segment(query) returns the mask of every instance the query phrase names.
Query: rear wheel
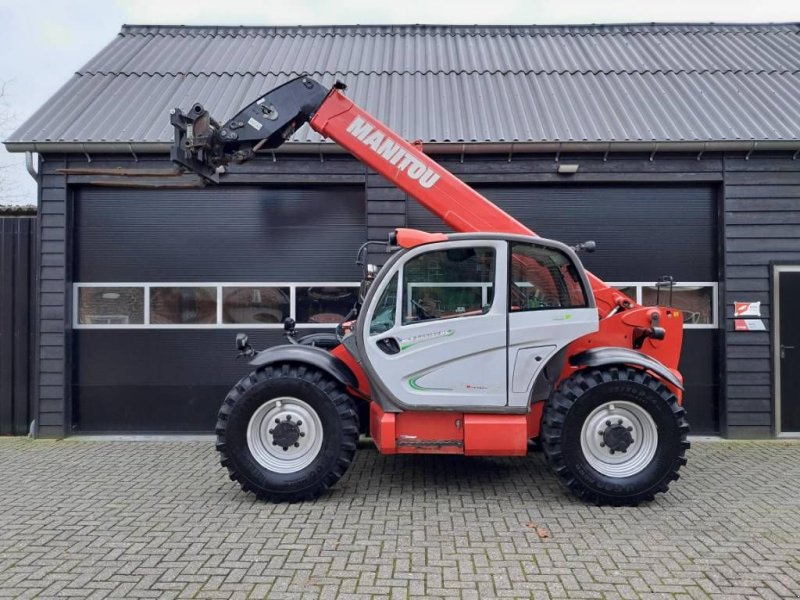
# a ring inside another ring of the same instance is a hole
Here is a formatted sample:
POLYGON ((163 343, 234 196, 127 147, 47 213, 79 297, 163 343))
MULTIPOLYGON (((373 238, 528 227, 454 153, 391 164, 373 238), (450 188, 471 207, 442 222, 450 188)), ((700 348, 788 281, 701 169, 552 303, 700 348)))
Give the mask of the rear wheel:
POLYGON ((339 385, 322 372, 305 366, 282 365, 268 367, 251 373, 240 381, 227 396, 219 412, 217 426, 217 447, 223 464, 232 479, 239 482, 243 490, 255 493, 261 499, 272 501, 296 501, 313 499, 333 485, 345 472, 351 463, 355 452, 358 432, 357 417, 352 399, 342 391, 339 385))
POLYGON ((661 382, 645 372, 625 367, 580 371, 562 383, 546 405, 543 421, 543 448, 548 461, 564 485, 581 498, 598 504, 633 505, 652 499, 656 493, 667 491, 670 482, 677 479, 680 467, 686 464, 685 452, 689 447, 687 436, 689 429, 684 410, 673 393, 661 382))

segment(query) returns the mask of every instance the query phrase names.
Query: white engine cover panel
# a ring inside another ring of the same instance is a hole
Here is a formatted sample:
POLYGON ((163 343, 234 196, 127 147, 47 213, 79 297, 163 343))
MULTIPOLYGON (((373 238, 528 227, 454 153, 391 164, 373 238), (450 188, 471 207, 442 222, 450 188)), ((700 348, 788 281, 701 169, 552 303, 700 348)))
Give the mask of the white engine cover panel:
POLYGON ((494 351, 483 352, 441 364, 420 375, 410 377, 408 381, 413 382, 413 388, 421 388, 416 394, 425 394, 425 390, 436 390, 440 395, 440 399, 444 404, 448 395, 456 402, 463 404, 492 405, 505 404, 504 400, 506 384, 505 379, 496 375, 505 371, 505 354, 502 347, 494 351))
POLYGON ((509 406, 527 406, 534 379, 546 364, 548 358, 573 341, 585 335, 598 330, 598 314, 596 308, 578 308, 574 309, 557 309, 514 312, 509 313, 509 379, 512 383, 509 393, 509 406), (532 373, 523 388, 523 383, 529 375, 523 371, 523 363, 518 364, 521 372, 517 373, 517 362, 521 360, 526 361, 529 356, 533 362, 532 373), (546 357, 541 355, 545 346, 550 349, 546 357), (542 361, 535 361, 536 351, 542 357, 542 361), (522 351, 522 358, 517 356, 522 351))
POLYGON ((511 378, 513 393, 523 393, 530 392, 535 377, 550 357, 556 351, 556 346, 545 346, 543 347, 533 347, 521 348, 517 350, 516 357, 513 362, 513 370, 511 378))

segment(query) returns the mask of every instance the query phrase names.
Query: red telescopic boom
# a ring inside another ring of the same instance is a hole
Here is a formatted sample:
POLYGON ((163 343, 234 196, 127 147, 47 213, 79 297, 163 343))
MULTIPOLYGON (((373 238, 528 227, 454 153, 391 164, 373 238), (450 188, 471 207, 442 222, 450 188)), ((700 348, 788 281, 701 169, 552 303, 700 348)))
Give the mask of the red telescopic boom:
MULTIPOLYGON (((425 154, 419 146, 410 143, 358 106, 338 89, 333 88, 310 120, 310 126, 322 135, 331 139, 404 191, 458 232, 495 232, 536 236, 534 232, 504 211, 425 154)), ((630 307, 636 305, 629 298, 591 273, 587 272, 602 317, 621 302, 627 302, 630 307)))
MULTIPOLYGON (((246 107, 224 124, 218 124, 200 104, 195 104, 187 114, 176 108, 171 112, 171 121, 175 129, 175 142, 172 147, 172 161, 213 181, 219 181, 219 175, 229 163, 241 163, 252 158, 258 150, 279 147, 306 121, 316 131, 336 142, 358 159, 392 182, 440 218, 456 232, 486 232, 516 234, 532 236, 536 234, 426 155, 419 146, 409 143, 342 94, 343 85, 338 83, 330 90, 307 76, 301 76, 270 91, 246 107)), ((587 271, 601 317, 638 306, 631 299, 587 271)))

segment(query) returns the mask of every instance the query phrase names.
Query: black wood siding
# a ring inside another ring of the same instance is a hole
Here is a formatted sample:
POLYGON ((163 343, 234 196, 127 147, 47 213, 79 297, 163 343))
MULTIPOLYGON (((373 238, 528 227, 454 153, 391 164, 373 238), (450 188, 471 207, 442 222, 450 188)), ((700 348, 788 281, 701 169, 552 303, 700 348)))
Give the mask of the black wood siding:
POLYGON ((36 246, 36 217, 0 217, 0 435, 24 435, 29 431, 34 396, 35 332, 35 269, 37 253, 36 246))
MULTIPOLYGON (((800 161, 785 155, 764 156, 754 155, 748 160, 741 156, 725 157, 725 200, 724 229, 726 290, 724 295, 726 372, 725 385, 727 404, 728 433, 732 437, 760 437, 770 435, 774 430, 774 387, 771 345, 772 317, 772 299, 770 293, 770 264, 776 262, 800 264, 800 161), (767 332, 734 332, 733 305, 734 301, 761 301, 767 332)), ((797 310, 795 305, 782 310, 797 310)))
POLYGON ((69 347, 72 331, 70 318, 71 299, 67 291, 71 278, 71 248, 68 242, 71 237, 71 226, 68 209, 71 203, 71 192, 67 185, 67 177, 57 171, 67 165, 66 157, 51 156, 45 161, 40 160, 39 191, 39 265, 38 355, 37 360, 38 397, 37 434, 41 437, 61 437, 69 433, 69 425, 71 418, 71 398, 69 388, 71 380, 71 354, 65 350, 69 347))

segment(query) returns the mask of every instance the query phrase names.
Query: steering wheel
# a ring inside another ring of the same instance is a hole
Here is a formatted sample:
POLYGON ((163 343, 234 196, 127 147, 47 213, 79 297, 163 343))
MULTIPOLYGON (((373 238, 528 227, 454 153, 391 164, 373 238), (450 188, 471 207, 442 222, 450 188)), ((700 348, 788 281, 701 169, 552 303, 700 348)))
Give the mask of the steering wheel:
POLYGON ((432 313, 431 314, 420 301, 411 299, 411 304, 416 308, 416 317, 421 320, 431 319, 436 317, 432 313))

